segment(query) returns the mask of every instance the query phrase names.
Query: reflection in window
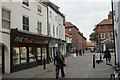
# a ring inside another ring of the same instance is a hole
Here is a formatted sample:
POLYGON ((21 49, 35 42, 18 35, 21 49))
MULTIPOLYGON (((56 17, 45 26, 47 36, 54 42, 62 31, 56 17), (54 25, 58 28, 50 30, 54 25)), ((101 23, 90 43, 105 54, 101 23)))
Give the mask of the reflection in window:
POLYGON ((20 47, 21 55, 21 63, 23 63, 27 62, 27 48, 25 47, 20 47))
POLYGON ((13 65, 21 63, 20 62, 20 56, 19 47, 14 47, 12 52, 13 56, 13 65))
MULTIPOLYGON (((42 58, 47 58, 46 57, 46 48, 42 48, 42 58)), ((42 59, 42 60, 43 60, 44 59, 42 59)))
POLYGON ((41 60, 41 48, 37 48, 37 52, 38 60, 41 60))
POLYGON ((33 49, 32 47, 29 47, 29 62, 36 61, 34 54, 33 49))

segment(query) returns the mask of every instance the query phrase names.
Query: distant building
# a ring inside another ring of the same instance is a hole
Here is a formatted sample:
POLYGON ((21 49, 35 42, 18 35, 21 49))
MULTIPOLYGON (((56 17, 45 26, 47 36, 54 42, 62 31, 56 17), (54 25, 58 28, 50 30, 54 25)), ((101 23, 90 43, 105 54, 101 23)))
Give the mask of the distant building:
POLYGON ((87 41, 87 50, 91 50, 89 51, 94 52, 96 47, 96 44, 93 42, 87 41))
POLYGON ((113 30, 112 17, 112 12, 110 11, 108 15, 108 19, 103 19, 101 22, 96 25, 97 30, 98 34, 98 48, 102 51, 104 51, 106 48, 107 47, 112 50, 114 50, 113 44, 114 46, 113 34, 113 30))
POLYGON ((86 48, 86 39, 83 35, 83 33, 81 33, 77 27, 70 22, 65 22, 65 32, 70 35, 70 36, 72 39, 72 46, 73 48, 77 48, 83 50, 87 49, 86 48))
POLYGON ((116 54, 116 62, 119 66, 120 64, 120 0, 116 0, 118 1, 113 2, 113 6, 114 18, 114 26, 115 40, 116 54))
POLYGON ((72 44, 72 37, 70 37, 70 35, 66 33, 65 34, 65 39, 67 44, 66 47, 66 54, 69 55, 70 53, 70 51, 72 46, 71 42, 72 44))

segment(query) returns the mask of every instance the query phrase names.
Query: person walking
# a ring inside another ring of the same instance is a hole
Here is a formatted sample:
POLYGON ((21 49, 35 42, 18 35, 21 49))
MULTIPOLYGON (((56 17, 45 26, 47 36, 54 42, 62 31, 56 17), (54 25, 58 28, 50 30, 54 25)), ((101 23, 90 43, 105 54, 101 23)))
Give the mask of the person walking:
POLYGON ((81 48, 79 51, 79 55, 81 55, 82 57, 81 48))
POLYGON ((61 68, 61 76, 64 77, 65 77, 64 67, 65 65, 65 59, 63 55, 63 53, 62 55, 59 49, 56 53, 55 59, 56 61, 56 79, 60 78, 59 77, 59 71, 61 68))
POLYGON ((76 47, 75 51, 77 57, 78 55, 78 49, 76 47))
POLYGON ((104 58, 106 58, 106 65, 109 61, 110 64, 111 59, 111 55, 109 50, 108 49, 107 47, 104 53, 104 58))

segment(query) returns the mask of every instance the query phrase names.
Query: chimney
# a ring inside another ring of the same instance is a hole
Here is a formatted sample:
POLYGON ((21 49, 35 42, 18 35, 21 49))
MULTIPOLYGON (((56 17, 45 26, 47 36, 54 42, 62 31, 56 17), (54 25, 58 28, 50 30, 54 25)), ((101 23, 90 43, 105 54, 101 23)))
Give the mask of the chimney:
POLYGON ((112 11, 110 11, 108 15, 108 19, 112 19, 112 11))

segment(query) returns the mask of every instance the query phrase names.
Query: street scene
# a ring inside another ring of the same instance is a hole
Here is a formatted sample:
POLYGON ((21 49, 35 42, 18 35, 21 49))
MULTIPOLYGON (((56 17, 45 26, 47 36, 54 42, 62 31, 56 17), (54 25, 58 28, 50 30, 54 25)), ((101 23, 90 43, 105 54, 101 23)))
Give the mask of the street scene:
POLYGON ((102 0, 98 1, 94 0, 85 0, 87 1, 79 0, 74 1, 72 0, 59 0, 61 1, 55 0, 2 0, 0 3, 0 79, 6 80, 23 79, 27 80, 44 79, 52 80, 57 79, 85 79, 85 80, 89 79, 120 80, 120 23, 120 0, 102 0))
MULTIPOLYGON (((92 57, 93 54, 89 52, 85 52, 85 55, 81 56, 80 55, 75 57, 73 56, 66 57, 66 61, 65 72, 66 76, 63 78, 89 78, 87 79, 92 78, 101 78, 109 80, 110 76, 110 73, 114 72, 113 71, 113 66, 107 65, 105 60, 99 64, 96 63, 95 66, 96 64, 95 68, 93 68, 92 57)), ((11 74, 7 74, 3 75, 3 78, 33 78, 33 79, 34 80, 34 78, 46 78, 49 79, 49 78, 51 79, 55 78, 55 68, 54 63, 51 63, 46 65, 46 69, 44 71, 43 66, 40 66, 33 68, 21 71, 16 72, 11 74)), ((111 64, 114 64, 112 61, 111 64)), ((59 75, 60 77, 61 79, 61 75, 59 75)))

